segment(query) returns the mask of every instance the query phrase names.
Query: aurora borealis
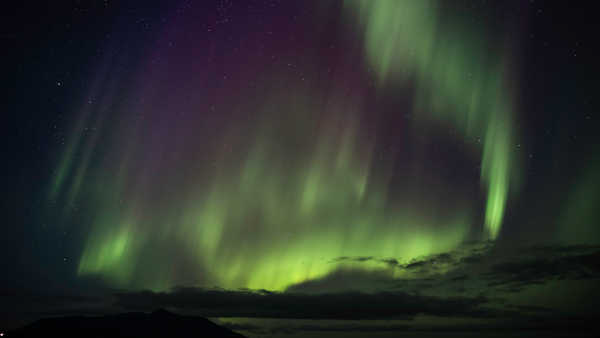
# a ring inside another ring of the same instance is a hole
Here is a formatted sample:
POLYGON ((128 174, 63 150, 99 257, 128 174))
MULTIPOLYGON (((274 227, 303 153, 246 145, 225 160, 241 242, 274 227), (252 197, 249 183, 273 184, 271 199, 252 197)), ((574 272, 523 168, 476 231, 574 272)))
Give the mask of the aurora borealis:
MULTIPOLYGON (((25 226, 9 231, 30 239, 4 245, 13 252, 7 269, 35 286, 22 292, 36 293, 44 282, 53 293, 82 293, 86 311, 102 313, 159 306, 215 318, 252 336, 278 336, 282 319, 304 333, 332 327, 331 337, 343 331, 405 331, 407 320, 419 327, 529 325, 537 319, 541 327, 566 314, 588 315, 592 306, 582 305, 597 292, 599 231, 597 226, 598 152, 593 123, 596 117, 585 78, 587 62, 564 61, 556 46, 572 38, 537 32, 551 31, 550 3, 421 0, 259 1, 208 1, 94 2, 63 5, 31 30, 39 46, 18 48, 14 108, 30 112, 19 117, 35 137, 30 156, 12 184, 18 188, 14 203, 25 226), (358 307, 353 299, 372 304, 350 315, 343 307, 358 307), (28 85, 41 99, 30 100, 20 95, 28 85), (27 81, 43 73, 45 87, 34 87, 27 81), (572 301, 561 290, 581 289, 572 301), (345 320, 358 321, 343 330, 345 320), (313 318, 331 322, 312 324, 313 318)), ((581 58, 584 43, 563 48, 581 58)), ((6 289, 25 289, 16 278, 6 289)), ((68 299, 68 312, 80 300, 68 299)))
MULTIPOLYGON (((416 117, 400 124, 389 135, 396 144, 400 134, 414 128, 423 133, 437 123, 448 123, 467 142, 481 139, 481 149, 465 149, 481 160, 481 183, 486 195, 483 240, 499 236, 512 172, 519 172, 508 150, 513 141, 512 108, 503 83, 510 72, 494 55, 485 63, 483 36, 474 36, 466 43, 452 21, 440 28, 449 34, 436 36, 436 2, 345 2, 342 11, 344 25, 339 34, 352 38, 364 31, 364 46, 356 46, 355 58, 375 71, 367 75, 341 64, 326 78, 309 69, 299 82, 275 71, 237 71, 205 94, 199 91, 212 69, 199 69, 197 74, 184 72, 205 56, 204 50, 195 50, 194 39, 183 39, 171 32, 197 30, 196 24, 177 18, 162 29, 149 69, 142 70, 134 88, 144 100, 113 107, 100 114, 82 104, 49 189, 49 196, 67 205, 93 201, 91 228, 79 262, 78 275, 97 275, 120 287, 165 290, 177 285, 215 285, 228 288, 280 290, 348 267, 331 261, 340 256, 374 256, 405 261, 454 249, 468 238, 477 221, 478 199, 459 195, 452 211, 437 203, 431 195, 443 193, 452 183, 442 182, 438 192, 428 183, 406 184, 406 192, 389 191, 393 176, 412 175, 398 170, 396 162, 406 161, 400 144, 388 163, 372 158, 381 146, 380 117, 369 107, 380 89, 412 80, 414 100, 397 108, 416 117), (237 122, 207 121, 204 114, 217 106, 237 122), (418 44, 409 40, 414 31, 421 31, 418 44), (101 142, 104 159, 93 158, 101 142), (155 256, 155 250, 166 245, 167 254, 155 256), (238 87, 239 81, 252 81, 254 87, 238 87), (366 80, 376 83, 373 88, 361 88, 366 80), (235 92, 237 103, 227 102, 230 93, 235 92), (178 255, 177 263, 169 263, 168 255, 178 255), (417 196, 422 189, 433 189, 421 197, 417 196), (408 16, 399 22, 393 13, 408 16), (82 130, 94 130, 91 135, 82 134, 82 130)), ((100 100, 99 107, 112 105, 110 67, 106 65, 89 95, 100 100)), ((223 63, 239 64, 239 56, 224 57, 223 63)), ((319 59, 310 49, 305 57, 319 59)), ((249 58, 246 67, 255 68, 249 58)))
POLYGON ((437 26, 436 10, 441 5, 434 1, 355 1, 346 3, 350 6, 357 6, 357 15, 364 21, 365 47, 368 59, 376 71, 380 82, 411 78, 415 83, 418 114, 428 114, 425 118, 446 121, 468 138, 482 137, 483 141, 481 180, 487 191, 487 200, 485 210, 485 224, 487 235, 492 239, 497 237, 501 226, 512 175, 520 172, 508 150, 515 141, 515 127, 508 81, 510 81, 506 51, 498 47, 494 55, 486 55, 485 51, 488 47, 483 36, 473 32, 469 27, 453 22, 437 26))

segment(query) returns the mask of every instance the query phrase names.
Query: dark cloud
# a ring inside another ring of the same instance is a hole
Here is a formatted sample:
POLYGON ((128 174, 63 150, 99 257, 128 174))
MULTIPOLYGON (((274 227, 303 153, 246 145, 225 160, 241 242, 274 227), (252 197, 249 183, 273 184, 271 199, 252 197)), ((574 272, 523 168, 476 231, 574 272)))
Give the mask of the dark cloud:
POLYGON ((377 270, 354 268, 339 268, 321 278, 310 280, 292 285, 285 290, 289 292, 314 293, 333 293, 351 291, 375 292, 384 290, 385 291, 389 290, 396 282, 393 276, 392 271, 384 269, 377 270))
POLYGON ((275 334, 300 334, 304 332, 316 333, 339 332, 366 333, 383 333, 387 332, 399 334, 407 334, 421 336, 437 335, 437 333, 466 333, 470 335, 476 333, 483 337, 491 336, 495 337, 504 336, 569 337, 575 334, 576 337, 592 337, 597 330, 594 325, 596 317, 568 317, 553 315, 542 317, 531 313, 552 313, 553 311, 549 309, 534 307, 515 307, 515 309, 525 311, 520 315, 487 322, 446 324, 426 323, 415 324, 415 322, 393 321, 378 322, 374 321, 349 321, 345 323, 317 320, 297 322, 281 319, 261 326, 246 324, 236 324, 220 323, 226 327, 262 335, 275 334))
MULTIPOLYGON (((547 322, 548 318, 561 318, 568 315, 580 315, 558 307, 545 307, 525 299, 513 305, 509 293, 522 292, 525 288, 553 281, 589 280, 600 279, 600 248, 587 246, 548 246, 526 247, 500 251, 485 245, 467 246, 451 252, 425 257, 406 263, 400 263, 392 258, 364 257, 339 257, 338 261, 347 261, 352 268, 340 268, 321 278, 292 285, 284 293, 265 290, 234 290, 191 288, 178 288, 168 292, 136 292, 104 290, 101 296, 89 297, 83 294, 26 294, 12 295, 0 292, 2 299, 17 304, 9 310, 14 313, 29 313, 28 318, 71 314, 75 313, 92 315, 130 311, 151 311, 160 308, 207 317, 238 317, 296 319, 341 319, 345 320, 382 319, 412 320, 419 315, 454 318, 480 318, 486 320, 503 319, 512 322, 523 319, 547 322)), ((232 323, 229 328, 255 332, 266 332, 271 329, 243 325, 232 323)), ((587 297, 580 302, 592 303, 595 297, 587 297)), ((389 330, 403 330, 401 326, 389 326, 389 330)), ((378 326, 364 330, 388 330, 378 326)), ((345 330, 343 325, 332 329, 341 331, 345 330)), ((15 315, 2 312, 4 318, 15 315)), ((355 327, 348 326, 348 331, 357 331, 355 327)))
POLYGON ((358 256, 354 257, 346 256, 342 256, 335 259, 334 260, 335 262, 350 261, 362 262, 367 261, 373 260, 376 259, 372 256, 358 256))
POLYGON ((466 244, 452 251, 443 253, 420 257, 405 263, 400 262, 394 258, 383 258, 372 256, 362 256, 352 257, 346 256, 338 257, 335 262, 347 262, 349 266, 340 268, 320 278, 307 281, 290 286, 287 291, 310 293, 327 293, 358 290, 367 292, 396 291, 412 294, 425 294, 437 296, 448 295, 469 295, 477 296, 482 292, 481 287, 485 287, 487 279, 483 279, 480 275, 487 272, 490 264, 489 251, 493 248, 491 242, 475 242, 466 244))
POLYGON ((462 274, 464 275, 461 275, 450 278, 450 280, 455 281, 463 281, 468 279, 468 276, 466 274, 462 274))
POLYGON ((593 252, 600 251, 600 246, 596 245, 581 245, 583 244, 575 245, 562 245, 555 244, 551 245, 536 245, 522 249, 523 252, 535 253, 540 254, 549 254, 553 255, 560 254, 581 254, 593 252))
POLYGON ((399 266, 404 269, 413 270, 417 269, 423 271, 425 270, 430 271, 440 269, 445 269, 452 265, 459 264, 455 252, 451 252, 449 253, 445 253, 429 256, 423 259, 418 260, 414 260, 407 264, 399 266))
POLYGON ((483 307, 487 300, 483 298, 456 297, 446 298, 415 295, 399 292, 390 292, 370 293, 353 292, 318 294, 295 293, 289 292, 267 294, 247 291, 210 290, 194 288, 181 288, 171 292, 157 293, 148 291, 116 294, 116 305, 128 310, 148 310, 159 307, 175 309, 182 311, 192 311, 207 317, 250 317, 328 319, 382 319, 387 318, 410 319, 419 314, 447 317, 494 317, 495 312, 483 307))
POLYGON ((493 246, 493 242, 472 242, 465 244, 453 251, 420 257, 412 260, 406 263, 401 263, 395 258, 384 258, 372 256, 358 256, 354 257, 348 256, 341 256, 332 261, 338 263, 340 262, 359 263, 380 263, 384 267, 399 269, 416 274, 423 274, 441 272, 447 272, 448 269, 459 267, 468 264, 473 264, 482 262, 489 250, 493 246))
POLYGON ((288 326, 290 327, 280 326, 268 330, 272 333, 295 333, 300 331, 319 332, 373 332, 406 331, 411 329, 411 326, 399 324, 393 325, 378 325, 359 323, 360 324, 342 325, 310 325, 288 326))
POLYGON ((483 254, 477 253, 476 254, 464 257, 463 256, 460 260, 460 263, 467 264, 474 264, 481 263, 484 259, 485 258, 483 254))
MULTIPOLYGON (((381 263, 385 262, 388 268, 402 270, 404 278, 388 280, 387 284, 382 282, 386 274, 370 274, 374 281, 379 280, 378 286, 384 285, 408 292, 431 290, 460 290, 460 293, 482 291, 481 287, 486 285, 488 293, 496 288, 500 291, 519 292, 526 286, 544 284, 552 280, 569 280, 600 279, 600 246, 586 245, 543 245, 514 247, 509 249, 495 247, 489 242, 467 244, 454 251, 422 257, 400 265, 397 260, 370 257, 339 257, 338 261, 349 261, 360 267, 360 263, 374 262, 381 263)), ((364 276, 357 277, 358 273, 353 272, 354 276, 336 272, 321 279, 299 284, 299 290, 313 291, 325 286, 330 291, 335 284, 339 287, 352 281, 369 278, 364 276)))
POLYGON ((551 280, 567 280, 600 279, 600 250, 592 247, 570 247, 549 246, 525 249, 521 251, 529 255, 510 257, 502 262, 492 265, 485 276, 488 280, 488 286, 506 286, 508 291, 520 291, 522 287, 538 284, 543 284, 551 280))
POLYGON ((342 256, 333 260, 332 262, 354 262, 358 263, 367 262, 371 262, 382 263, 389 266, 398 266, 399 262, 394 258, 379 258, 371 256, 358 256, 354 257, 348 256, 342 256))
POLYGON ((384 258, 379 260, 381 261, 381 262, 386 264, 390 266, 395 266, 399 265, 399 263, 396 259, 392 258, 384 258))
POLYGON ((513 305, 511 304, 506 307, 520 311, 525 312, 547 313, 553 313, 556 311, 552 309, 547 307, 528 305, 513 305))
POLYGON ((218 322, 218 324, 223 327, 225 327, 231 330, 238 331, 246 331, 258 333, 265 332, 265 329, 262 327, 257 325, 246 323, 241 323, 223 322, 222 321, 218 322))
POLYGON ((272 334, 296 334, 302 332, 359 332, 366 333, 373 332, 397 332, 403 334, 415 333, 419 336, 437 335, 436 333, 448 334, 453 333, 466 333, 469 337, 474 333, 478 333, 482 337, 500 337, 504 336, 517 337, 572 337, 574 333, 576 337, 596 337, 597 329, 593 327, 591 318, 558 318, 551 320, 543 320, 537 321, 528 317, 518 321, 483 324, 462 324, 450 325, 418 326, 398 324, 378 325, 363 323, 344 325, 338 325, 322 324, 277 326, 267 331, 272 334))
POLYGON ((284 293, 265 290, 233 290, 190 288, 180 288, 167 292, 119 292, 114 295, 113 308, 148 311, 161 307, 190 312, 209 317, 305 318, 312 319, 411 319, 418 315, 446 317, 495 318, 518 318, 520 312, 546 316, 551 314, 550 310, 532 303, 515 305, 505 301, 502 292, 519 292, 528 285, 542 284, 552 280, 566 280, 600 278, 600 251, 598 247, 586 246, 536 246, 504 251, 501 255, 488 243, 477 243, 464 246, 454 251, 425 257, 402 264, 393 258, 363 257, 339 257, 337 261, 347 261, 358 267, 338 269, 321 278, 303 282, 289 287, 284 293), (381 269, 372 269, 372 262, 383 263, 381 269), (371 269, 360 269, 361 263, 370 264, 371 269), (401 269, 403 274, 400 278, 393 274, 401 269))

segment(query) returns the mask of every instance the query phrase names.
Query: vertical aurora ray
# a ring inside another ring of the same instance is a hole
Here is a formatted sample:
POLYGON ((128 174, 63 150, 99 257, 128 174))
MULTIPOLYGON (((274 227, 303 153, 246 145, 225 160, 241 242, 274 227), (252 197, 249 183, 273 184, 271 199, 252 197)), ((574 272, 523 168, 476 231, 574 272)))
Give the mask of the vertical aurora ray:
POLYGON ((482 181, 487 187, 487 197, 485 213, 485 224, 490 237, 495 238, 499 233, 504 214, 509 185, 511 160, 509 147, 511 142, 510 129, 508 122, 501 118, 504 116, 500 114, 493 114, 494 120, 490 121, 485 132, 485 136, 481 174, 482 181))
MULTIPOLYGON (((111 284, 124 288, 164 290, 177 285, 193 285, 280 290, 311 279, 320 278, 340 268, 358 268, 338 257, 374 256, 408 262, 417 257, 455 249, 469 238, 478 205, 469 194, 433 176, 434 184, 422 185, 401 169, 410 159, 402 149, 387 151, 384 132, 365 84, 371 75, 359 66, 362 56, 341 63, 331 77, 324 80, 318 70, 304 69, 301 77, 265 63, 263 46, 255 56, 223 53, 219 66, 205 66, 202 60, 212 59, 221 46, 216 42, 209 48, 199 48, 197 37, 177 32, 206 31, 193 16, 169 22, 157 39, 157 49, 140 68, 131 91, 124 92, 118 101, 114 81, 110 81, 99 104, 105 108, 92 113, 84 108, 73 126, 75 133, 67 146, 49 191, 66 203, 79 202, 90 216, 90 230, 82 250, 77 272, 81 276, 99 276, 111 284), (96 136, 84 140, 76 133, 89 125, 103 126, 96 136), (451 190, 453 199, 442 203, 439 198, 451 190)), ((488 236, 495 239, 499 232, 514 167, 509 145, 514 141, 510 103, 501 76, 504 70, 500 59, 483 62, 481 37, 463 32, 458 26, 441 37, 433 1, 349 1, 344 10, 355 27, 364 27, 365 62, 376 70, 377 89, 389 86, 404 94, 397 82, 414 84, 414 107, 397 107, 417 115, 414 125, 396 124, 393 137, 411 135, 409 128, 424 128, 436 124, 451 124, 465 138, 483 138, 481 181, 488 193, 485 219, 488 236), (456 42, 464 34, 469 42, 456 42)), ((319 50, 294 46, 301 59, 319 60, 319 50)), ((390 269, 379 261, 359 265, 368 270, 390 269)), ((272 55, 285 55, 286 49, 275 44, 265 49, 272 55)), ((392 276, 400 276, 402 272, 391 269, 392 276)))

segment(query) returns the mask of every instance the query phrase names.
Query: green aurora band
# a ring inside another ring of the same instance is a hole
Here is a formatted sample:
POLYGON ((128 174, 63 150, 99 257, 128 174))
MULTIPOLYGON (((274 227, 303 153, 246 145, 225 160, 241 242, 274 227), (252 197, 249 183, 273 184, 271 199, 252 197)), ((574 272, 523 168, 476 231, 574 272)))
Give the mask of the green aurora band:
MULTIPOLYGON (((341 256, 395 257, 407 261, 412 258, 453 249, 465 239, 471 226, 468 204, 451 213, 434 213, 417 210, 418 206, 388 206, 386 175, 371 176, 368 157, 370 152, 358 130, 353 104, 344 103, 341 97, 329 107, 327 119, 320 121, 315 107, 309 107, 312 95, 302 94, 306 102, 280 103, 264 108, 262 126, 251 139, 257 140, 243 154, 220 154, 208 181, 199 182, 183 193, 187 197, 156 212, 145 210, 151 217, 136 215, 134 210, 120 210, 119 205, 103 205, 103 216, 97 218, 80 262, 79 269, 80 274, 99 274, 119 286, 163 290, 180 283, 199 283, 223 287, 280 290, 294 284, 324 276, 338 268, 354 268, 356 263, 332 261, 341 256), (166 263, 162 255, 172 252, 163 243, 177 243, 177 257, 192 257, 199 267, 180 272, 167 270, 174 267, 147 268, 147 260, 166 263), (294 141, 297 155, 292 162, 286 154, 289 150, 274 140, 294 141), (274 118, 279 106, 289 106, 288 123, 274 118), (158 229, 159 233, 147 234, 142 228, 158 229), (306 138, 310 130, 320 130, 314 137, 306 138)), ((389 269, 383 262, 361 263, 360 268, 389 269)), ((129 203, 137 207, 147 204, 142 196, 129 203)), ((392 269, 388 272, 395 277, 403 273, 392 269)), ((234 148, 243 148, 244 136, 234 148)))
MULTIPOLYGON (((78 266, 80 276, 97 276, 121 288, 165 290, 178 285, 196 285, 256 289, 283 290, 295 284, 323 277, 336 270, 358 268, 385 271, 394 277, 404 277, 405 272, 375 260, 358 264, 336 258, 373 256, 407 262, 417 257, 453 250, 467 239, 473 225, 474 205, 468 196, 455 195, 457 207, 451 209, 417 202, 404 204, 389 200, 393 164, 374 166, 372 160, 375 137, 361 128, 361 117, 366 108, 359 94, 351 98, 345 92, 317 93, 308 85, 291 88, 271 90, 268 98, 251 112, 259 117, 243 130, 232 125, 214 144, 228 144, 202 157, 195 148, 196 140, 182 136, 184 149, 176 148, 169 158, 161 158, 171 169, 149 171, 136 155, 144 146, 145 125, 111 131, 121 137, 114 143, 114 154, 92 166, 92 154, 99 144, 112 144, 104 139, 82 137, 80 130, 86 126, 107 125, 106 121, 91 121, 86 111, 77 123, 50 187, 51 199, 64 199, 67 205, 83 199, 92 206, 93 212, 88 236, 78 266), (148 193, 147 185, 156 180, 158 188, 148 193)), ((437 27, 436 3, 429 1, 351 1, 344 8, 345 17, 364 31, 366 61, 375 71, 380 88, 410 81, 416 85, 415 128, 425 128, 429 125, 448 123, 458 129, 463 137, 483 142, 481 180, 487 192, 485 215, 486 238, 496 239, 500 230, 510 187, 518 170, 510 149, 515 142, 512 108, 505 86, 505 66, 501 57, 485 55, 484 37, 458 26, 437 27)), ((444 193, 433 188, 426 193, 433 195, 444 193)))
POLYGON ((453 123, 469 139, 479 139, 483 136, 483 161, 481 169, 481 179, 487 190, 487 202, 485 212, 485 225, 489 238, 495 239, 499 234, 505 210, 510 184, 515 182, 514 176, 518 174, 516 159, 511 156, 511 149, 515 142, 513 115, 510 96, 506 88, 506 66, 501 55, 484 54, 484 50, 492 50, 480 34, 481 27, 465 26, 457 22, 438 24, 437 9, 441 4, 435 1, 406 1, 384 0, 378 1, 360 0, 346 2, 346 7, 361 23, 364 30, 365 51, 369 64, 375 69, 381 87, 392 81, 414 81, 418 89, 416 94, 420 105, 415 111, 424 119, 453 123))

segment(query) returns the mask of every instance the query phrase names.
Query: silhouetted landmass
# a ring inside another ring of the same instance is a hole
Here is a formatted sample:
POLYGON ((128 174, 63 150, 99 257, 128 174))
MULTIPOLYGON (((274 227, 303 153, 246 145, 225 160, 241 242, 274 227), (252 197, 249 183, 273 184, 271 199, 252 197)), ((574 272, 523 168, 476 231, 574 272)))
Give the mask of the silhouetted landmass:
POLYGON ((124 337, 210 337, 219 338, 223 337, 240 338, 244 336, 216 324, 204 318, 188 316, 180 316, 164 310, 159 310, 150 314, 144 313, 129 313, 100 317, 86 317, 82 316, 42 319, 24 327, 8 333, 4 337, 90 337, 95 338, 124 337))

